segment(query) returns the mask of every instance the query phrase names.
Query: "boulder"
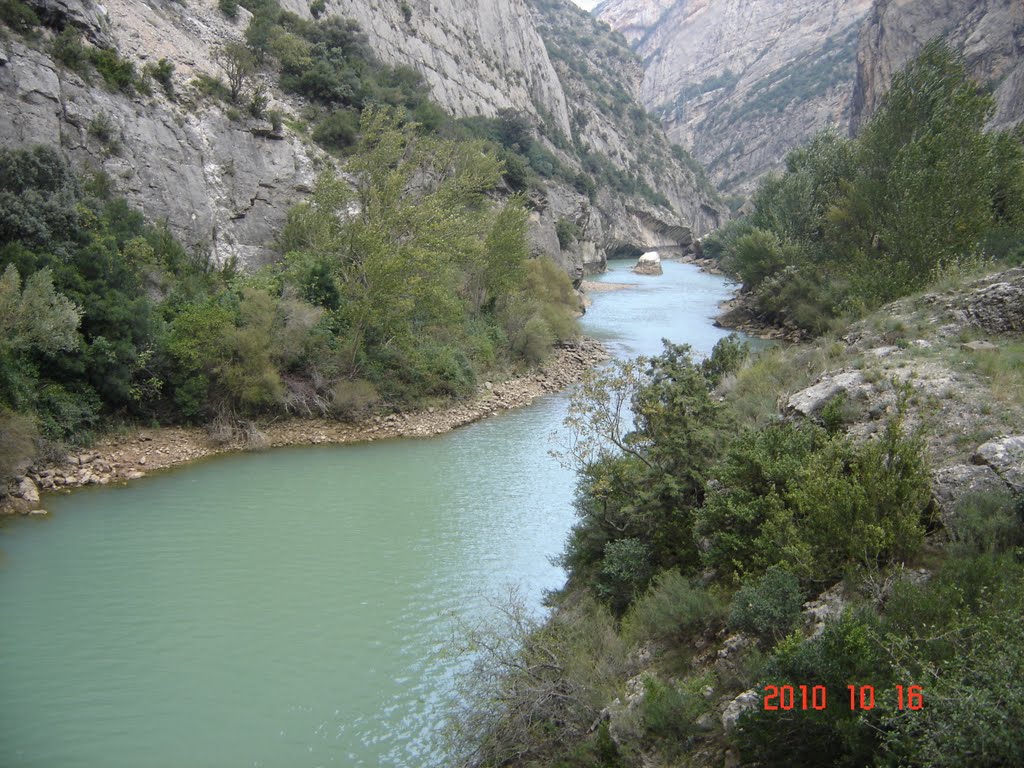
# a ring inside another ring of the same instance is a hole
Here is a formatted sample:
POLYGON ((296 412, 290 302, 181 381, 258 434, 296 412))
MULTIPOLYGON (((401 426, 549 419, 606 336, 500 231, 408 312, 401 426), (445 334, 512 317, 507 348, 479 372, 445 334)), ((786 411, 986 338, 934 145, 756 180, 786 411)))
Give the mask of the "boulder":
POLYGON ((839 618, 842 614, 846 606, 843 585, 839 583, 822 593, 815 599, 804 604, 804 614, 806 624, 813 628, 811 637, 817 637, 823 632, 827 622, 839 618))
POLYGON ((61 29, 69 25, 83 32, 89 41, 100 48, 115 49, 115 43, 109 31, 110 26, 104 7, 82 0, 29 0, 28 4, 33 7, 40 19, 49 26, 61 29))
POLYGON ((29 477, 22 477, 18 483, 15 495, 22 499, 29 504, 35 505, 39 503, 40 499, 38 489, 34 482, 29 477))
POLYGON ((942 467, 932 473, 932 494, 943 525, 948 528, 955 518, 960 503, 964 497, 974 493, 993 492, 1006 489, 1006 485, 990 465, 984 464, 968 465, 964 463, 942 467))
POLYGON ((726 732, 730 732, 734 730, 741 716, 747 712, 758 708, 761 703, 761 696, 757 689, 749 689, 738 696, 727 705, 721 717, 721 721, 726 732))
POLYGON ((980 288, 965 296, 962 305, 965 313, 971 321, 989 333, 1011 333, 1024 331, 1024 270, 1014 269, 1002 274, 1003 279, 980 288))
POLYGON ((980 340, 974 340, 976 341, 965 342, 960 345, 961 350, 973 352, 990 351, 995 351, 999 349, 996 345, 986 341, 980 340))
POLYGON ((655 251, 651 251, 641 255, 632 271, 637 274, 655 276, 664 274, 659 253, 655 251))
POLYGON ((817 417, 828 403, 836 396, 845 392, 850 399, 864 392, 865 383, 862 374, 858 371, 845 371, 826 376, 817 383, 792 395, 787 402, 786 411, 790 414, 809 417, 817 417))
POLYGON ((1024 435, 1004 437, 990 441, 980 446, 972 457, 974 464, 990 466, 1015 493, 1024 493, 1024 435))

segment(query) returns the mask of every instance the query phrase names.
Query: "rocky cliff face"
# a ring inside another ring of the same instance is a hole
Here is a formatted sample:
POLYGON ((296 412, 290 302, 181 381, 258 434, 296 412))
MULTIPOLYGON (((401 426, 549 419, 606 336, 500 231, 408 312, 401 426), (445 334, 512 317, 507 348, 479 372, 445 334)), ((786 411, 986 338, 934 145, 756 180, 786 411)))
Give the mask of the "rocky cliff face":
MULTIPOLYGON (((412 66, 422 73, 436 101, 457 116, 492 115, 501 109, 510 108, 536 116, 541 114, 566 134, 569 129, 569 106, 538 31, 532 26, 526 0, 367 0, 328 0, 326 13, 355 19, 369 38, 371 47, 385 64, 412 66)), ((281 6, 301 16, 310 17, 307 0, 284 0, 281 6)))
POLYGON ((748 193, 765 172, 779 168, 787 152, 830 124, 845 131, 849 120, 858 27, 870 8, 870 0, 829 0, 823 3, 783 0, 750 3, 739 0, 607 0, 595 10, 599 17, 629 36, 645 64, 641 100, 662 119, 670 138, 691 150, 723 192, 748 193))
POLYGON ((568 248, 592 268, 595 254, 636 256, 651 249, 671 254, 687 251, 695 238, 717 227, 728 214, 698 167, 686 153, 674 152, 661 127, 638 105, 643 67, 622 38, 578 8, 561 0, 531 0, 535 21, 572 107, 570 139, 572 152, 598 180, 598 189, 593 201, 577 190, 565 189, 552 200, 551 215, 574 222, 582 232, 579 241, 568 248))
POLYGON ((940 36, 963 55, 967 68, 978 81, 992 88, 998 106, 989 126, 996 129, 1007 129, 1019 124, 1024 117, 1024 5, 1018 0, 979 0, 975 2, 959 2, 955 0, 876 0, 860 34, 850 128, 854 133, 874 112, 891 82, 892 76, 930 40, 940 36))
MULTIPOLYGON (((0 144, 14 146, 41 143, 60 145, 80 167, 106 171, 118 191, 153 219, 164 219, 187 246, 209 250, 219 263, 234 257, 243 265, 257 266, 274 258, 273 241, 288 208, 308 193, 319 169, 334 160, 288 130, 274 131, 267 122, 229 118, 222 106, 197 97, 189 84, 196 75, 222 75, 212 56, 216 45, 241 37, 252 15, 241 7, 235 20, 225 18, 214 0, 193 0, 186 5, 172 0, 108 0, 102 7, 91 0, 29 0, 51 31, 28 39, 12 33, 0 36, 0 144), (127 95, 87 82, 55 61, 49 50, 53 31, 71 25, 95 45, 114 48, 137 67, 165 58, 174 64, 175 100, 156 90, 152 95, 127 95)), ((367 36, 371 48, 384 63, 412 66, 422 73, 434 99, 455 116, 493 115, 506 108, 528 116, 548 145, 571 168, 582 170, 579 154, 566 143, 573 130, 572 116, 592 110, 580 100, 601 98, 593 90, 576 89, 567 69, 553 62, 538 25, 549 31, 552 23, 580 21, 560 14, 575 12, 592 25, 586 14, 558 0, 538 7, 521 0, 328 0, 325 12, 355 19, 367 36)), ((680 247, 717 224, 723 212, 697 185, 692 172, 654 174, 632 168, 648 154, 640 145, 627 149, 629 127, 607 120, 595 123, 587 135, 602 163, 617 172, 639 174, 655 186, 666 205, 653 205, 635 195, 602 188, 587 196, 563 181, 550 183, 547 195, 536 201, 531 237, 535 251, 553 256, 571 275, 602 268, 606 253, 624 243, 637 250, 668 245, 680 247), (582 224, 580 239, 562 249, 555 228, 562 218, 582 224)), ((617 90, 619 117, 635 109, 639 67, 623 46, 619 58, 595 66, 625 68, 635 81, 617 90)), ((273 108, 299 117, 303 103, 275 91, 270 81, 273 108)), ((282 7, 304 18, 311 16, 306 0, 281 0, 282 7)))

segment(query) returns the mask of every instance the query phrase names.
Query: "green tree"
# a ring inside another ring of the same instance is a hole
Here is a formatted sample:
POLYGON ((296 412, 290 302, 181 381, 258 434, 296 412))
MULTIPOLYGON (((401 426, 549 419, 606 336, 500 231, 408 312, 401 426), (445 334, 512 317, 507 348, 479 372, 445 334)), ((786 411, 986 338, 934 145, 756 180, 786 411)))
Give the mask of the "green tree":
POLYGON ((0 355, 31 349, 46 353, 72 349, 77 343, 77 331, 82 313, 81 309, 54 288, 50 271, 45 268, 29 276, 22 289, 17 267, 9 263, 0 279, 0 355))
POLYGON ((213 53, 213 59, 225 73, 230 98, 233 103, 239 103, 241 97, 257 68, 257 61, 251 49, 246 45, 236 41, 229 41, 216 48, 213 53))

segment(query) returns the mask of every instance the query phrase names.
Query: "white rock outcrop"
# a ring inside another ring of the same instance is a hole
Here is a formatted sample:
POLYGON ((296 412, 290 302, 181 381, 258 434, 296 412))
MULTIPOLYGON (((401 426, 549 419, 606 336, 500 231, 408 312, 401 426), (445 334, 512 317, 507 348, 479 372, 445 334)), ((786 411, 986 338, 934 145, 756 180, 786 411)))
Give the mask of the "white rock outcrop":
POLYGON ((638 260, 632 271, 637 274, 655 276, 663 274, 660 255, 657 251, 651 251, 641 255, 638 260))

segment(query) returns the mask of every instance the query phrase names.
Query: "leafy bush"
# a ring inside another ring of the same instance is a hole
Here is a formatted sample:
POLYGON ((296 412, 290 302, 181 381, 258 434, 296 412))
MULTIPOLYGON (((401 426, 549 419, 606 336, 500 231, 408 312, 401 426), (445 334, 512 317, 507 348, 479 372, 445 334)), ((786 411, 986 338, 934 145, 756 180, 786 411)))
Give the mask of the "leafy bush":
POLYGON ((32 8, 20 0, 0 0, 0 21, 19 34, 27 35, 33 32, 40 24, 39 17, 32 8))
POLYGON ((116 51, 105 49, 94 48, 89 50, 89 57, 90 61, 109 88, 128 93, 132 92, 136 83, 136 73, 133 63, 120 57, 116 51))
POLYGON ((924 708, 908 714, 892 710, 885 719, 885 747, 892 756, 891 763, 912 766, 949 766, 969 764, 983 766, 1016 765, 1024 758, 1024 741, 1016 724, 1024 712, 1024 697, 1015 682, 1024 672, 1024 630, 1021 623, 1021 565, 1008 559, 983 556, 951 562, 936 580, 924 587, 907 587, 900 602, 887 607, 886 615, 896 620, 909 635, 910 643, 898 631, 885 639, 890 652, 897 661, 897 679, 906 687, 927 680, 923 690, 924 708), (922 616, 929 623, 912 623, 912 618, 899 615, 900 609, 913 606, 921 597, 932 609, 922 616))
POLYGON ((316 125, 313 132, 313 139, 322 146, 328 149, 343 151, 351 149, 357 142, 359 126, 359 115, 352 110, 342 109, 333 111, 316 125))
POLYGON ((729 617, 729 624, 732 629, 753 635, 766 642, 777 641, 792 630, 801 612, 803 598, 798 579, 792 574, 774 565, 757 579, 745 582, 733 599, 729 617))
POLYGON ((843 436, 831 437, 813 425, 774 425, 744 433, 733 442, 722 465, 715 471, 721 484, 712 491, 697 516, 696 535, 705 542, 703 562, 725 574, 759 573, 774 564, 784 564, 805 581, 823 583, 840 576, 847 564, 862 563, 868 565, 902 561, 920 550, 930 497, 930 479, 920 438, 905 436, 898 417, 888 424, 883 439, 859 446, 843 436))
MULTIPOLYGON (((691 571, 698 563, 698 552, 692 529, 693 510, 701 504, 705 489, 703 475, 717 453, 715 429, 723 424, 723 409, 710 397, 709 384, 692 358, 689 348, 665 343, 665 353, 648 361, 624 364, 587 379, 572 401, 566 422, 571 435, 567 456, 581 474, 576 504, 580 519, 571 534, 562 561, 574 578, 598 580, 608 542, 635 538, 649 549, 648 563, 652 571, 676 568, 691 571), (635 419, 631 430, 624 413, 631 406, 635 419)), ((621 609, 623 599, 638 596, 620 592, 614 596, 621 609)))
POLYGON ((1007 490, 995 492, 967 494, 961 499, 953 516, 947 527, 954 551, 965 554, 986 553, 992 554, 1005 552, 1024 545, 1024 497, 1019 495, 1015 497, 1007 490))
POLYGON ((192 82, 200 94, 220 100, 225 101, 229 100, 230 96, 230 91, 221 78, 212 76, 205 73, 198 73, 192 82))
POLYGON ((668 570, 656 577, 648 590, 632 606, 623 621, 623 636, 635 644, 651 639, 666 642, 683 642, 688 636, 714 625, 723 618, 724 612, 721 600, 705 588, 695 585, 676 570, 668 570))
POLYGON ((616 612, 620 613, 631 603, 632 599, 646 588, 653 574, 649 548, 637 538, 626 538, 612 541, 606 545, 600 565, 598 578, 594 584, 594 588, 597 595, 608 602, 616 612))
POLYGON ((332 392, 332 409, 337 416, 345 420, 358 421, 370 415, 379 403, 380 398, 375 386, 371 382, 364 380, 343 380, 336 383, 332 392))
POLYGON ((218 0, 218 8, 224 16, 230 19, 237 19, 239 4, 238 0, 218 0))
POLYGON ((51 52, 55 58, 71 70, 83 75, 86 73, 89 60, 89 53, 81 41, 81 34, 73 27, 68 25, 52 40, 50 48, 51 52))
POLYGON ((670 754, 678 754, 686 751, 697 731, 694 721, 706 708, 706 703, 697 691, 681 690, 670 683, 664 683, 652 676, 646 676, 644 680, 644 695, 640 703, 640 715, 645 729, 652 737, 661 742, 670 754))
MULTIPOLYGON (((561 611, 554 620, 544 625, 527 611, 521 600, 514 594, 493 612, 499 619, 482 627, 466 628, 461 634, 459 649, 473 662, 458 677, 458 695, 450 711, 448 732, 454 761, 460 764, 503 765, 515 760, 540 765, 556 765, 565 754, 572 753, 590 732, 601 710, 613 695, 624 669, 624 650, 607 609, 587 598, 561 611)), ((606 744, 603 753, 615 752, 606 744)))
POLYGON ((155 63, 146 64, 143 72, 151 77, 159 83, 165 94, 169 98, 174 99, 173 73, 175 68, 173 63, 165 58, 161 58, 155 63))
POLYGON ((573 221, 566 219, 559 219, 556 224, 556 233, 560 247, 563 251, 569 247, 579 239, 580 233, 579 227, 573 221))
POLYGON ((873 622, 869 617, 848 612, 838 620, 829 622, 820 637, 805 641, 795 634, 781 643, 767 663, 760 690, 767 684, 793 686, 798 704, 792 710, 767 711, 759 707, 741 718, 735 741, 745 758, 765 766, 822 765, 854 767, 873 764, 881 739, 879 725, 883 711, 895 708, 895 702, 881 698, 891 693, 891 670, 883 651, 874 638, 873 622), (876 692, 876 706, 872 711, 850 710, 846 696, 849 683, 856 686, 871 685, 876 692), (802 709, 800 686, 824 686, 828 696, 824 710, 802 709))

